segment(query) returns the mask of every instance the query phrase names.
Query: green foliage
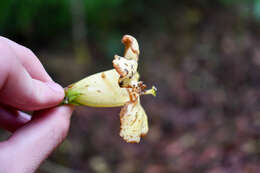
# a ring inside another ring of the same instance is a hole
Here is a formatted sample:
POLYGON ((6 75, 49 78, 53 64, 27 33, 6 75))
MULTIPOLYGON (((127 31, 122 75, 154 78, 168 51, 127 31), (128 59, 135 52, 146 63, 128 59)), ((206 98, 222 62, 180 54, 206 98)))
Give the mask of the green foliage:
POLYGON ((260 19, 260 0, 255 0, 254 7, 253 11, 254 9, 254 15, 259 21, 260 19))
POLYGON ((51 36, 60 32, 66 29, 66 30, 70 28, 70 21, 69 0, 58 0, 54 1, 50 0, 25 0, 21 1, 13 0, 8 1, 1 1, 0 9, 1 13, 0 18, 0 32, 4 33, 8 33, 10 35, 16 35, 25 36, 31 38, 34 36, 36 36, 41 39, 48 35, 51 36))
MULTIPOLYGON (((181 23, 190 24, 190 27, 199 23, 201 16, 200 8, 211 9, 217 8, 220 6, 226 7, 235 6, 239 6, 239 14, 247 17, 251 15, 249 6, 254 5, 253 12, 256 19, 260 19, 260 0, 253 1, 245 0, 214 0, 210 1, 196 0, 187 2, 174 0, 156 1, 135 0, 131 1, 121 0, 82 0, 83 6, 83 19, 86 26, 89 41, 94 40, 107 54, 112 55, 114 50, 118 47, 117 43, 126 30, 129 34, 133 29, 137 34, 139 29, 144 30, 139 26, 152 28, 160 33, 166 30, 176 29, 176 22, 181 23), (182 15, 178 16, 179 15, 182 10, 182 15), (174 18, 181 20, 172 20, 174 18)), ((66 40, 70 40, 72 27, 72 23, 71 0, 9 0, 0 2, 0 34, 5 36, 29 40, 31 45, 35 43, 42 45, 47 45, 58 39, 60 44, 64 43, 62 37, 66 36, 66 40)))
POLYGON ((220 3, 226 5, 232 5, 237 4, 243 2, 250 2, 250 0, 219 0, 220 3))

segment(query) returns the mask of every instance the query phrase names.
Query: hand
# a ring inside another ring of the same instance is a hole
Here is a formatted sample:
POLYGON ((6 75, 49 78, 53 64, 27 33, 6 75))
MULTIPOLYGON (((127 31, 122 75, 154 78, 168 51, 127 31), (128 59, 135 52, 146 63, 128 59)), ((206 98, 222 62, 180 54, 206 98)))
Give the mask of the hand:
POLYGON ((4 128, 14 133, 9 139, 0 143, 0 173, 30 173, 35 171, 41 163, 65 138, 69 127, 71 114, 73 108, 70 106, 60 106, 55 108, 51 108, 60 103, 64 96, 64 92, 61 86, 53 82, 35 55, 28 49, 14 42, 3 37, 0 37, 0 127, 4 128), (20 111, 21 110, 35 111, 32 117, 20 111))

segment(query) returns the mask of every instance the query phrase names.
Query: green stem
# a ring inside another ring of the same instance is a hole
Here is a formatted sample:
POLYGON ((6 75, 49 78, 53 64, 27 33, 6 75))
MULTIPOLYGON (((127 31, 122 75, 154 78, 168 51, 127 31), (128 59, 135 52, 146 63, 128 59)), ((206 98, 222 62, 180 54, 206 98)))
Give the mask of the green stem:
POLYGON ((150 95, 156 96, 157 89, 154 85, 151 89, 145 91, 144 94, 145 95, 152 94, 150 95))

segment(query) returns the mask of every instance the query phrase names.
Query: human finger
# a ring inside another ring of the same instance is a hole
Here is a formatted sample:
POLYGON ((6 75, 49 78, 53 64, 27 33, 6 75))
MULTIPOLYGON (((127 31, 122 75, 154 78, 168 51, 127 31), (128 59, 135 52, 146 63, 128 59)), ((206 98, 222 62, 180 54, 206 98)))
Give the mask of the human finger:
POLYGON ((25 124, 29 121, 30 121, 31 117, 31 116, 23 112, 17 110, 13 108, 0 105, 0 127, 1 127, 11 132, 13 132, 24 125, 25 124))
POLYGON ((48 82, 44 82, 31 78, 27 71, 16 58, 13 52, 7 45, 0 42, 0 49, 1 53, 0 60, 0 102, 13 107, 17 108, 21 110, 37 110, 55 106, 61 102, 64 96, 64 91, 62 87, 56 83, 52 82, 53 81, 48 82))
POLYGON ((0 41, 5 43, 8 44, 15 54, 17 58, 18 59, 19 59, 21 63, 25 68, 28 72, 32 78, 46 82, 52 80, 50 76, 48 74, 39 60, 33 52, 29 49, 9 39, 0 36, 0 41))
POLYGON ((37 112, 33 115, 34 119, 18 130, 12 135, 10 139, 2 143, 0 149, 0 164, 5 165, 2 169, 0 166, 0 172, 8 172, 31 173, 35 171, 39 166, 43 160, 47 158, 50 153, 63 141, 67 134, 69 128, 70 122, 70 118, 74 107, 68 106, 61 106, 59 107, 50 109, 42 111, 37 112), (15 166, 11 166, 14 164, 15 162, 15 166), (6 166, 8 169, 5 170, 6 166))

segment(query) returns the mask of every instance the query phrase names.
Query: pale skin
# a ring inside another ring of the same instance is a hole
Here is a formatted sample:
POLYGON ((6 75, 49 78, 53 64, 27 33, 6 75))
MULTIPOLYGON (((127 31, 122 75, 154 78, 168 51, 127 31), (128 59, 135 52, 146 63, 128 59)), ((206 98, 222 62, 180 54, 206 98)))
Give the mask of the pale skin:
POLYGON ((69 128, 71 115, 73 110, 73 106, 56 106, 63 100, 64 96, 63 88, 52 80, 36 56, 29 49, 1 36, 0 39, 0 127, 13 133, 9 139, 0 142, 0 172, 7 173, 33 173, 50 154, 65 138, 69 128), (32 117, 22 112, 22 110, 33 111, 32 117))

